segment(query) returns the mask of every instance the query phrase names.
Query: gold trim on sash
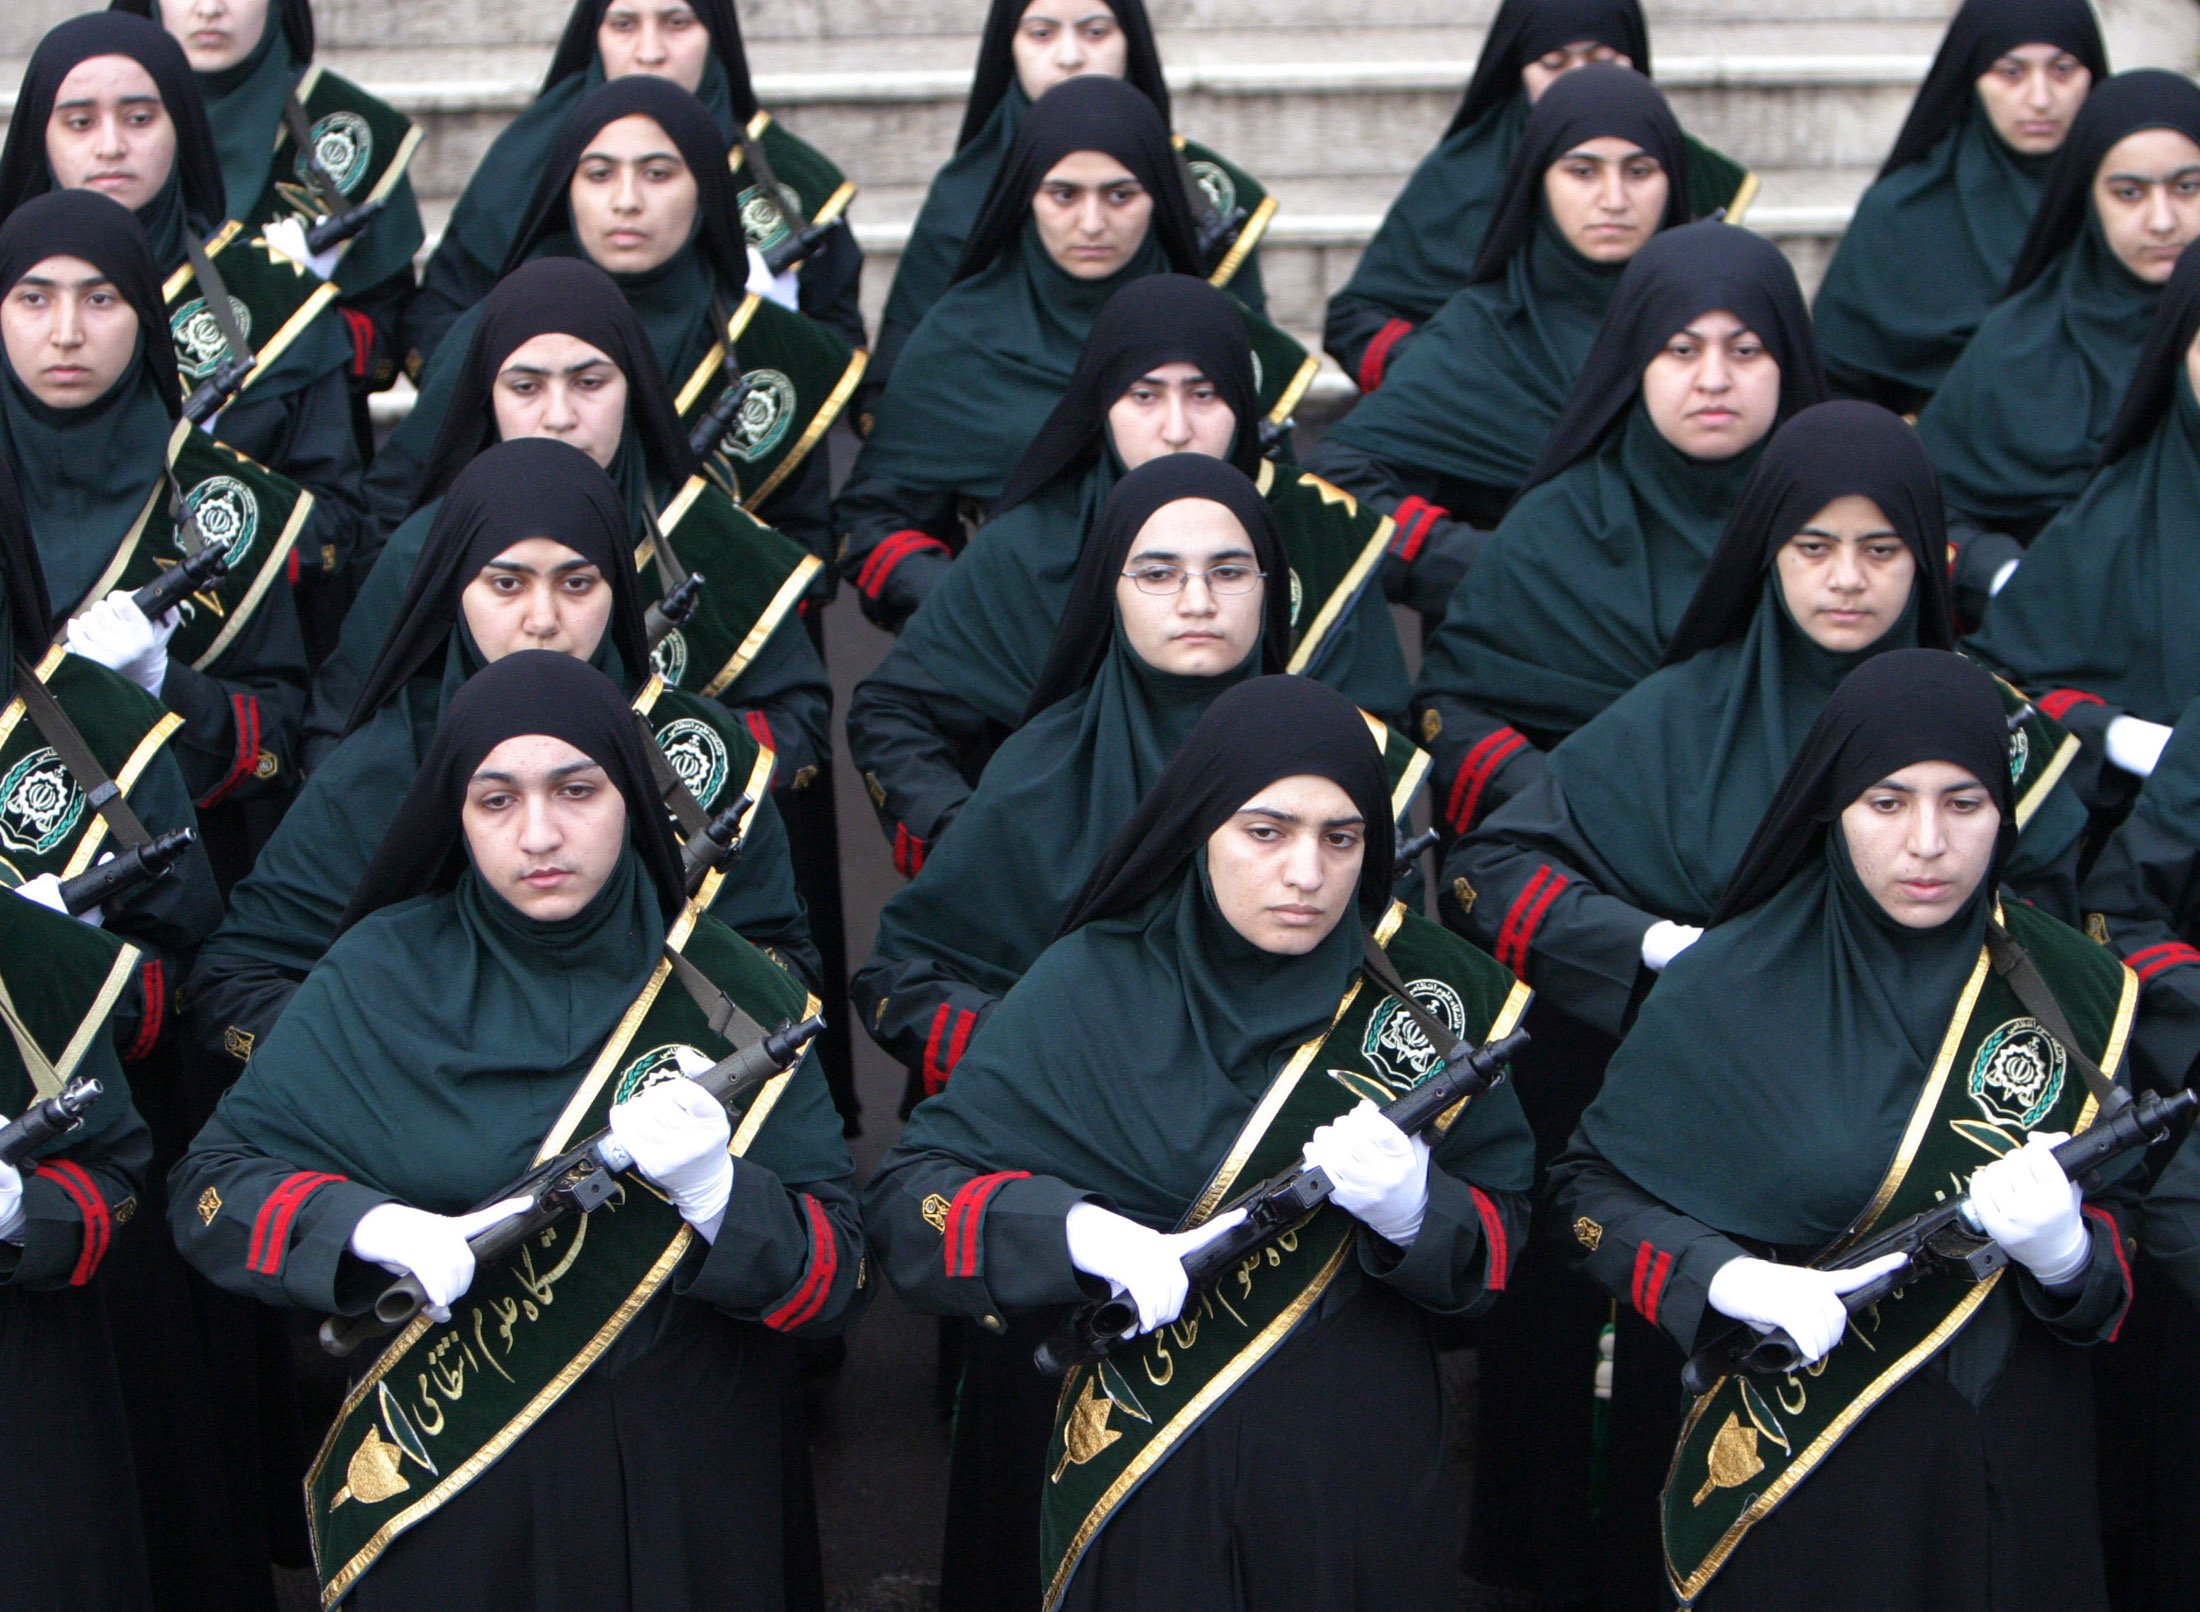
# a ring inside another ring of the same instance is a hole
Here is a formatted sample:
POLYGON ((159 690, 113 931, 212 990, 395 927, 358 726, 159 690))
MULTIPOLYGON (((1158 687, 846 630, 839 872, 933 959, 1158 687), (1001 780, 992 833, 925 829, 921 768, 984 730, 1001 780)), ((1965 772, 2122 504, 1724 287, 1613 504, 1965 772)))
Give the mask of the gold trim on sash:
MULTIPOLYGON (((1426 778, 1432 764, 1426 751, 1414 746, 1412 759, 1406 764, 1392 790, 1391 803, 1394 820, 1403 820, 1410 808, 1413 800, 1426 778)), ((1393 732, 1381 719, 1362 709, 1360 713, 1378 750, 1387 756, 1393 732)))
POLYGON ((1744 177, 1726 206, 1725 222, 1735 225, 1741 225, 1748 210, 1753 203, 1761 187, 1760 178, 1754 170, 1745 171, 1744 177))
POLYGON ((791 472, 802 464, 842 412, 867 369, 869 358, 868 349, 855 348, 841 378, 795 446, 782 458, 769 477, 748 498, 747 503, 761 504, 791 472))
POLYGON ((65 1082, 72 1076, 95 1037, 104 1032, 111 1012, 142 958, 142 953, 136 946, 124 943, 92 1007, 54 1065, 56 1074, 65 1082))
MULTIPOLYGON (((1303 674, 1324 640, 1334 627, 1349 602, 1354 601, 1367 575, 1379 562, 1394 534, 1394 524, 1388 516, 1382 518, 1374 533, 1343 577, 1331 591, 1314 621, 1302 635, 1286 667, 1288 673, 1303 674)), ((1302 482, 1318 477, 1301 477, 1302 482)), ((1263 460, 1264 469, 1271 463, 1263 460)))
POLYGON ((1280 427, 1290 419, 1294 410, 1319 373, 1320 359, 1319 354, 1309 354, 1266 417, 1268 423, 1280 427))
POLYGON ((2079 753, 2081 746, 2077 735, 2066 733, 2064 740, 2036 782, 2015 805, 2015 821, 2021 833, 2052 792, 2079 753))
MULTIPOLYGON (((323 309, 332 304, 340 292, 334 282, 322 281, 273 335, 253 350, 258 363, 239 385, 235 396, 241 397, 275 362, 323 309)), ((172 274, 164 289, 164 309, 193 284, 196 272, 188 260, 172 274)), ((236 220, 228 220, 215 236, 202 244, 206 257, 212 261, 245 227, 236 220)), ((254 236, 246 244, 258 244, 267 250, 263 237, 254 236)), ((305 274, 312 272, 300 266, 298 273, 305 274)))
MULTIPOLYGON (((184 725, 184 719, 172 712, 165 712, 140 740, 122 768, 115 773, 113 781, 125 797, 172 735, 184 725)), ((72 853, 60 876, 65 879, 75 877, 88 869, 110 829, 105 815, 94 810, 91 822, 72 853)))
POLYGON ((1208 279, 1217 289, 1226 287, 1264 236, 1279 207, 1278 199, 1271 193, 1266 195, 1250 215, 1234 241, 1231 249, 1208 279))
MULTIPOLYGON (((27 707, 20 695, 13 695, 4 708, 0 708, 0 746, 4 746, 12 736, 16 728, 26 715, 27 707)), ((49 649, 33 670, 41 683, 47 682, 67 651, 58 643, 49 649)))
POLYGON ((721 693, 747 668, 798 602, 824 563, 814 555, 805 554, 753 625, 732 658, 700 692, 705 697, 714 697, 721 693))
POLYGON ((315 505, 315 494, 301 486, 298 499, 270 554, 262 563, 253 581, 243 596, 230 611, 224 626, 192 666, 202 672, 225 651, 252 618, 263 598, 278 576, 286 574, 288 560, 315 505))

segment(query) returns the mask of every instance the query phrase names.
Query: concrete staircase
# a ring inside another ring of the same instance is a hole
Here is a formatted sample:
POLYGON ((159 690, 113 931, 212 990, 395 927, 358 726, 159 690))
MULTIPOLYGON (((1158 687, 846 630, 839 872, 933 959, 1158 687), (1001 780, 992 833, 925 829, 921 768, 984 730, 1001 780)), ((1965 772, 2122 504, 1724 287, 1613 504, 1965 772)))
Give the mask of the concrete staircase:
MULTIPOLYGON (((1296 331, 1318 332, 1324 299, 1349 276, 1358 251, 1414 163, 1441 132, 1469 75, 1496 0, 1378 0, 1355 7, 1332 0, 1157 0, 1154 6, 1180 127, 1258 173, 1283 203, 1262 255, 1274 312, 1296 331)), ((1658 77, 1689 130, 1756 168, 1764 184, 1748 222, 1779 241, 1812 287, 1861 190, 1889 145, 1954 3, 1935 0, 1649 0, 1658 77)), ((743 27, 764 104, 844 166, 863 188, 853 216, 870 255, 865 298, 874 318, 928 177, 951 150, 983 11, 981 0, 742 0, 743 27)), ((324 58, 407 110, 427 131, 414 171, 433 233, 501 124, 531 96, 567 7, 564 0, 315 0, 324 58)), ((2190 0, 2101 0, 2115 62, 2192 69, 2200 60, 2200 9, 2190 0)), ((9 0, 0 10, 0 107, 10 107, 22 60, 44 27, 80 8, 78 0, 9 0)))

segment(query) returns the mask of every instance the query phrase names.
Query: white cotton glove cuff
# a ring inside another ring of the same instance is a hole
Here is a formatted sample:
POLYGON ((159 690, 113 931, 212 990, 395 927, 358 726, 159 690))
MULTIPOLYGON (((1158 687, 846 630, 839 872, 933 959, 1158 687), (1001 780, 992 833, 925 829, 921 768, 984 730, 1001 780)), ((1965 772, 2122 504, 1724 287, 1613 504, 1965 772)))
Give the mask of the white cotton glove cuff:
POLYGON ((0 1163, 0 1241, 20 1242, 26 1222, 26 1216, 22 1206, 23 1192, 21 1176, 16 1167, 0 1163))
POLYGON ((64 916, 74 917, 95 927, 103 926, 103 912, 97 905, 80 914, 69 913, 61 892, 61 881, 56 874, 42 874, 15 887, 14 893, 20 897, 64 916))
POLYGON ((467 1291, 475 1273, 475 1259, 466 1239, 527 1206, 528 1199, 512 1199, 463 1216, 447 1217, 395 1203, 383 1203, 368 1211, 355 1225, 348 1242, 350 1252, 395 1274, 415 1276, 428 1299, 428 1314, 438 1322, 449 1319, 449 1305, 467 1291))
POLYGON ((1902 1265, 1905 1256, 1894 1254, 1853 1270, 1829 1272, 1746 1257, 1731 1260, 1714 1273, 1706 1293, 1710 1307, 1765 1334, 1778 1329, 1790 1335, 1806 1363, 1820 1359, 1843 1337, 1848 1320, 1841 1296, 1902 1265))
POLYGON ((306 268, 324 282, 331 278, 342 255, 343 242, 317 254, 309 249, 304 225, 296 216, 287 216, 262 227, 261 235, 271 249, 292 262, 306 268))
POLYGON ((1115 1295, 1128 1296, 1138 1311, 1138 1323, 1122 1335, 1129 1337, 1149 1332, 1178 1318, 1190 1290, 1183 1258, 1244 1220, 1243 1210, 1229 1210, 1188 1231, 1163 1234, 1091 1202, 1080 1202, 1069 1209, 1063 1224, 1069 1256, 1076 1269, 1109 1282, 1115 1295))
POLYGON ((1409 1137, 1364 1098, 1354 1109, 1316 1130, 1301 1152, 1307 1166, 1323 1170, 1333 1185, 1331 1201, 1369 1226, 1379 1236, 1400 1248, 1410 1246, 1422 1226, 1428 1203, 1429 1145, 1418 1136, 1409 1137))
POLYGON ((116 590, 68 623, 65 640, 68 651, 90 659, 130 679, 147 692, 158 698, 166 676, 168 664, 167 646, 181 622, 178 612, 170 610, 158 624, 147 619, 127 591, 116 590))
POLYGON ((626 1102, 612 1106, 608 1118, 613 1138, 630 1156, 636 1169, 666 1193, 685 1220, 707 1239, 714 1238, 730 1202, 736 1168, 728 1150, 732 1131, 726 1109, 691 1080, 683 1077, 652 1084, 626 1102))
POLYGON ((2005 561, 1995 572, 1988 585, 1989 597, 1997 596, 2020 568, 2022 561, 2018 558, 2012 558, 2005 561))
POLYGON ((771 273, 760 251, 752 245, 748 247, 748 277, 746 290, 792 311, 799 311, 799 265, 775 276, 771 273))
POLYGON ((1983 1167, 1971 1178, 1969 1198, 1981 1229, 2047 1287, 2073 1281, 2091 1261, 2091 1239, 2083 1221, 2081 1192, 2052 1157, 2052 1147, 2068 1137, 2060 1132, 2032 1136, 2025 1146, 1983 1167))
POLYGON ((1641 953, 1644 964, 1654 972, 1662 972, 1676 956, 1701 937, 1703 931, 1701 927, 1660 920, 1651 925, 1642 938, 1641 953))
POLYGON ((2143 778, 2151 776, 2173 731, 2169 726, 2126 715, 2113 718, 2106 728, 2105 747, 2110 761, 2123 770, 2143 778))

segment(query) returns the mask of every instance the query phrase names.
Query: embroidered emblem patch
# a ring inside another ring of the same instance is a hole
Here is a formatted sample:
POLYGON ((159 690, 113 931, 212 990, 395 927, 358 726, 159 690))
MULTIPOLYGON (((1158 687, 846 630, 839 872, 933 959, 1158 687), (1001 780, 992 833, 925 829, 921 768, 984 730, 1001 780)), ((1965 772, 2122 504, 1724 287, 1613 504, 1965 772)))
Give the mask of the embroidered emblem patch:
POLYGON ((707 723, 697 718, 679 718, 657 731, 657 743, 674 770, 705 810, 713 807, 727 780, 730 763, 725 739, 707 723))
POLYGON ((719 443, 719 452, 752 464, 776 448, 795 421, 799 398, 793 380, 782 372, 771 369, 753 369, 745 372, 751 387, 736 418, 719 443))
POLYGON ((2036 1018, 2026 1017, 2006 1021, 1991 1032, 1982 1043, 1968 1081, 1968 1093, 1982 1112, 1994 1123, 2020 1131, 2030 1130, 2046 1117, 2062 1093, 2067 1065, 2066 1051, 2036 1018))
MULTIPOLYGON (((353 111, 341 110, 319 119, 311 128, 312 155, 347 198, 369 171, 374 151, 373 133, 366 120, 353 111)), ((296 177, 302 183, 312 182, 307 155, 301 152, 294 165, 296 177)))
POLYGON ((0 844, 29 855, 42 855, 63 844, 82 818, 87 798, 52 747, 42 747, 19 761, 0 780, 0 844))
POLYGON ((1226 218, 1237 206, 1237 193, 1234 182, 1227 171, 1217 164, 1207 160, 1192 160, 1187 165, 1191 176, 1217 215, 1226 218))
MULTIPOLYGON (((201 380, 213 373, 226 356, 227 347, 223 332, 204 297, 189 301, 171 317, 171 333, 180 369, 193 380, 201 380)), ((251 334, 250 312, 241 300, 231 295, 229 303, 241 334, 249 341, 251 334)))
POLYGON ((950 1199, 936 1193, 926 1196, 920 1207, 920 1214, 927 1224, 944 1235, 946 1221, 951 1208, 950 1199))
MULTIPOLYGON (((1442 1059, 1419 1022, 1392 996, 1376 1008, 1363 1035, 1361 1052, 1377 1075, 1396 1091, 1407 1091, 1427 1077, 1442 1059)), ((1442 980, 1422 979, 1406 982, 1409 994, 1456 1037, 1464 1037, 1467 1011, 1458 992, 1442 980)))
POLYGON ((775 206, 759 184, 742 189, 737 199, 739 220, 748 242, 760 251, 768 251, 790 235, 789 220, 807 221, 808 216, 801 197, 791 186, 781 181, 778 187, 779 204, 775 206))
POLYGON ((2009 745, 2010 763, 2012 782, 2021 780, 2028 765, 2030 746, 2028 733, 2021 728, 2011 735, 2009 745))
POLYGON ((683 633, 676 628, 666 634, 651 652, 652 667, 669 687, 679 687, 688 663, 688 652, 683 633))
POLYGON ((1294 567, 1289 570, 1290 594, 1290 621, 1295 630, 1299 626, 1304 596, 1304 590, 1301 577, 1294 567))
MULTIPOLYGON (((213 476, 195 485, 184 500, 203 541, 222 550, 232 571, 240 567, 253 546, 260 522, 260 510, 256 495, 244 482, 229 476, 213 476)), ((171 544, 179 556, 184 553, 179 539, 171 535, 171 544)))
POLYGON ((625 1101, 646 1088, 682 1076, 677 1057, 682 1051, 700 1056, 700 1050, 683 1043, 662 1045, 631 1062, 619 1076, 612 1101, 616 1103, 625 1101))

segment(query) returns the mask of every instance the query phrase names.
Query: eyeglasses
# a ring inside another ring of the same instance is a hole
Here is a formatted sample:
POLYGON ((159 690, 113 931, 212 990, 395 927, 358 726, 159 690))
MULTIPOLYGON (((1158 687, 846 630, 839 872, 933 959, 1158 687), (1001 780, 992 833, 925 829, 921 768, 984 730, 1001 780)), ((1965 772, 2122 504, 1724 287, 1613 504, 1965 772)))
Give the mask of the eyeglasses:
POLYGON ((1203 580, 1212 594, 1220 596, 1234 596, 1249 593, 1267 574, 1248 564, 1227 562, 1199 572, 1176 564, 1151 563, 1124 570, 1121 575, 1131 580, 1139 591, 1150 595, 1169 596, 1180 594, 1191 580, 1203 580))

